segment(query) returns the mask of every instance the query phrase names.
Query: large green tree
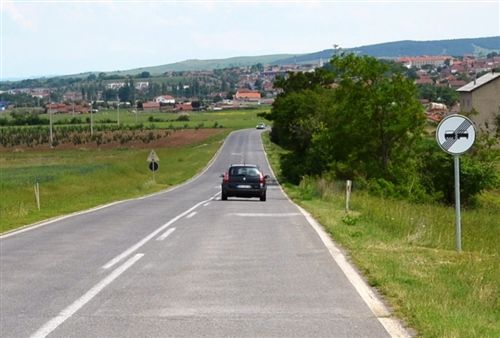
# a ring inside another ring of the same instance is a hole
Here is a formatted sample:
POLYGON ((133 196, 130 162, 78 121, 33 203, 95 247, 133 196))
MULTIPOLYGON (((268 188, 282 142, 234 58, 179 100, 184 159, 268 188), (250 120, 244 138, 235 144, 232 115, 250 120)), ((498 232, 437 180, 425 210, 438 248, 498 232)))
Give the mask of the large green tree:
POLYGON ((367 56, 341 55, 333 57, 327 70, 319 69, 312 73, 303 73, 291 75, 286 79, 277 82, 277 86, 283 90, 282 94, 278 97, 268 118, 274 121, 272 135, 272 139, 291 151, 283 160, 283 166, 288 179, 297 182, 302 175, 320 174, 329 170, 339 177, 362 177, 366 179, 380 179, 395 181, 409 176, 408 171, 415 167, 412 155, 415 143, 420 137, 425 119, 422 108, 418 100, 415 85, 389 64, 367 56))

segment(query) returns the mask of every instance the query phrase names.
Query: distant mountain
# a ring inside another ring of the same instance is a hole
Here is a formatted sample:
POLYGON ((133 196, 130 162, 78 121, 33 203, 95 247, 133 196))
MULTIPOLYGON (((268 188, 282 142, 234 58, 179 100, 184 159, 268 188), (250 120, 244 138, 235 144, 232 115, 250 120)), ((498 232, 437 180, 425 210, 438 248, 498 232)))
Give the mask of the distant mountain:
MULTIPOLYGON (((401 56, 440 55, 462 56, 468 54, 479 56, 495 51, 500 53, 500 36, 492 37, 427 41, 403 41, 383 43, 345 49, 343 51, 383 58, 393 58, 401 56)), ((264 65, 303 64, 315 64, 322 60, 326 63, 332 56, 335 50, 330 49, 307 54, 279 54, 259 56, 252 56, 234 57, 222 59, 202 60, 188 60, 169 64, 119 71, 105 72, 106 75, 136 75, 142 72, 148 72, 152 75, 159 75, 171 71, 207 71, 226 68, 251 66, 260 63, 264 65)), ((91 74, 96 74, 100 72, 93 71, 73 75, 57 76, 63 78, 84 78, 91 74)))
MULTIPOLYGON (((377 44, 345 49, 342 51, 354 53, 360 55, 368 55, 381 58, 394 58, 402 56, 441 55, 462 56, 467 54, 479 56, 488 54, 495 51, 500 53, 500 36, 495 37, 475 38, 447 40, 423 41, 411 41, 409 40, 377 44)), ((316 63, 321 60, 326 61, 330 59, 334 53, 334 49, 330 49, 309 54, 304 54, 277 61, 280 64, 292 64, 297 63, 301 64, 308 63, 316 63)))
MULTIPOLYGON (((485 55, 493 51, 500 52, 500 36, 494 37, 474 38, 447 40, 423 41, 412 41, 408 40, 376 44, 346 49, 343 51, 355 53, 361 55, 368 55, 383 58, 393 58, 403 56, 436 55, 441 55, 462 56, 468 54, 477 55, 485 55)), ((197 71, 210 70, 234 67, 242 67, 254 65, 260 63, 267 65, 274 64, 296 64, 317 63, 321 60, 328 61, 332 56, 335 50, 330 49, 322 51, 308 54, 290 55, 292 54, 281 54, 258 56, 235 57, 223 59, 201 60, 188 60, 180 62, 150 67, 144 67, 123 71, 105 73, 108 75, 134 75, 144 72, 149 72, 153 75, 171 71, 197 71)))

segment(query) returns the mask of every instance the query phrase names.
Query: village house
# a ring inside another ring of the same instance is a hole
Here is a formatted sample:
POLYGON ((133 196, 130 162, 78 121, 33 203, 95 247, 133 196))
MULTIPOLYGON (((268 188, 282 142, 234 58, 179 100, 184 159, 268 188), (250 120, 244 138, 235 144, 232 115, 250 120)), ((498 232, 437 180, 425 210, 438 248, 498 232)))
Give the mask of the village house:
POLYGON ((79 101, 83 100, 83 97, 81 92, 73 91, 69 92, 65 92, 67 93, 63 94, 63 101, 79 101))
POLYGON ((126 85, 125 82, 110 82, 112 83, 107 83, 105 86, 106 89, 110 89, 117 90, 125 86, 126 85))
POLYGON ((410 68, 412 67, 421 68, 426 65, 431 65, 437 67, 443 66, 447 63, 452 66, 453 62, 453 58, 450 56, 439 55, 441 56, 429 56, 407 57, 402 57, 397 59, 397 62, 402 63, 405 67, 410 68))
POLYGON ((175 104, 175 98, 169 95, 163 95, 155 98, 155 102, 160 103, 160 105, 165 104, 175 104))
POLYGON ((179 103, 175 104, 175 110, 180 111, 192 111, 193 109, 192 103, 190 102, 185 102, 183 103, 179 103))
POLYGON ((474 110, 478 113, 470 116, 479 130, 491 130, 496 123, 495 119, 500 115, 500 73, 496 73, 491 71, 475 80, 458 89, 457 90, 460 96, 460 106, 462 112, 468 113, 474 110))
POLYGON ((84 113, 88 113, 90 109, 89 106, 83 105, 69 104, 69 105, 62 103, 51 103, 46 105, 46 111, 52 113, 56 114, 57 113, 77 113, 79 114, 84 113))
POLYGON ((255 90, 243 89, 237 89, 239 90, 235 93, 234 98, 235 100, 246 101, 258 101, 261 99, 261 95, 259 91, 255 90))
POLYGON ((149 102, 144 102, 142 105, 143 110, 159 110, 160 108, 160 104, 159 102, 147 101, 149 102))

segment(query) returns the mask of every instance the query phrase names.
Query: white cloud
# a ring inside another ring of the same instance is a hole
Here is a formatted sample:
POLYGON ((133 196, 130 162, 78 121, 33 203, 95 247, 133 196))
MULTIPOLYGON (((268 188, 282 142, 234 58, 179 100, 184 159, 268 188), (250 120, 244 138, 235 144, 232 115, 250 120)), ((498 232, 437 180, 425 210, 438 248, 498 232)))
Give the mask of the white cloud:
POLYGON ((9 0, 2 0, 2 8, 3 12, 2 15, 6 14, 12 21, 12 22, 21 27, 27 30, 32 31, 36 30, 36 25, 33 19, 34 16, 30 15, 29 6, 24 6, 22 3, 21 5, 9 0))

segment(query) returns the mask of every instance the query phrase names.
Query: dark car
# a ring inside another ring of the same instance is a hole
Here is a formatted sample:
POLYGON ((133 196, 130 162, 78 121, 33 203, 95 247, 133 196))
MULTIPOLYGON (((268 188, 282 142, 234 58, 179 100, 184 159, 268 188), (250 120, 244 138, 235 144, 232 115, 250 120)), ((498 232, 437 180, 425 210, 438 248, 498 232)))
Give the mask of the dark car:
POLYGON ((231 196, 238 197, 258 197, 262 201, 266 201, 266 193, 267 187, 266 180, 270 177, 267 175, 263 175, 258 166, 250 164, 232 164, 229 168, 227 172, 222 175, 223 179, 221 186, 222 191, 221 195, 221 199, 224 200, 231 196))

